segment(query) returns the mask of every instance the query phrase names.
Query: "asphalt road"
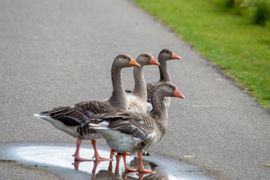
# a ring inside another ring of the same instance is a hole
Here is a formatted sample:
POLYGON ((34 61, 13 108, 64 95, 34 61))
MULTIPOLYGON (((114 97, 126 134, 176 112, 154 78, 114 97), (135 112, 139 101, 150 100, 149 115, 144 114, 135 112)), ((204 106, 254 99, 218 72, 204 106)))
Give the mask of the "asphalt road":
MULTIPOLYGON (((189 155, 191 161, 203 167, 221 172, 232 179, 270 179, 270 168, 262 165, 270 163, 269 153, 270 147, 270 114, 258 106, 255 101, 222 75, 178 37, 161 24, 128 1, 122 0, 83 0, 79 1, 71 0, 52 0, 44 1, 27 0, 23 1, 15 0, 0 0, 0 97, 1 101, 0 110, 0 143, 15 142, 74 142, 73 138, 55 129, 48 123, 33 118, 31 114, 59 105, 69 105, 88 99, 99 99, 109 97, 111 92, 110 71, 111 62, 118 53, 127 53, 135 57, 142 52, 149 52, 155 55, 164 47, 171 49, 183 57, 183 61, 169 63, 169 69, 175 83, 185 94, 186 100, 174 100, 169 112, 169 131, 159 144, 151 148, 152 151, 178 158, 183 158, 189 155)), ((156 67, 148 67, 144 69, 147 81, 153 81, 158 79, 158 72, 156 67)), ((123 72, 125 86, 130 89, 133 85, 132 70, 128 69, 123 72)))

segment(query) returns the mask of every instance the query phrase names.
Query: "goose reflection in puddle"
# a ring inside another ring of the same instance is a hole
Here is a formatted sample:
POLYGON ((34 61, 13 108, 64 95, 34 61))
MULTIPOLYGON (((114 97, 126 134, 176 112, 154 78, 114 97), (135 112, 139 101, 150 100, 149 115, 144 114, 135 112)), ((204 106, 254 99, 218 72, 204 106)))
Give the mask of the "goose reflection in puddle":
MULTIPOLYGON (((130 180, 136 179, 143 180, 165 180, 169 179, 168 175, 164 172, 162 170, 158 165, 152 162, 148 161, 144 161, 144 166, 148 169, 155 171, 156 172, 152 174, 146 173, 128 172, 122 171, 118 168, 116 163, 114 169, 113 168, 113 161, 109 161, 107 170, 103 169, 100 169, 97 173, 98 165, 100 164, 100 160, 99 162, 95 161, 92 161, 93 165, 91 173, 91 179, 96 180, 119 180, 117 179, 130 180)), ((138 159, 134 157, 134 159, 130 161, 129 165, 132 167, 137 167, 138 163, 138 159)), ((74 161, 73 164, 75 170, 79 170, 79 167, 80 163, 84 163, 87 161, 74 161)), ((118 167, 122 167, 121 170, 125 170, 124 169, 119 163, 118 167)))
MULTIPOLYGON (((183 179, 196 180, 201 179, 208 180, 217 178, 208 175, 209 170, 205 170, 195 165, 193 165, 185 161, 181 161, 158 155, 153 153, 150 157, 145 156, 144 163, 145 168, 156 172, 153 174, 139 174, 136 172, 125 173, 123 160, 120 163, 119 168, 116 168, 116 160, 110 161, 103 161, 99 162, 91 161, 82 161, 84 162, 74 161, 71 155, 75 149, 70 145, 36 145, 22 144, 23 145, 14 144, 10 145, 0 145, 0 159, 13 160, 21 164, 25 164, 32 167, 45 167, 45 169, 54 173, 63 179, 70 179, 72 177, 88 177, 85 179, 126 179, 130 180, 135 179, 143 179, 148 180, 157 179, 171 179, 169 180, 183 179)), ((134 168, 137 167, 138 161, 135 156, 127 156, 127 162, 129 166, 134 168)), ((110 156, 110 151, 100 148, 100 152, 102 156, 110 156)), ((81 152, 83 156, 89 156, 89 148, 82 148, 81 152)))

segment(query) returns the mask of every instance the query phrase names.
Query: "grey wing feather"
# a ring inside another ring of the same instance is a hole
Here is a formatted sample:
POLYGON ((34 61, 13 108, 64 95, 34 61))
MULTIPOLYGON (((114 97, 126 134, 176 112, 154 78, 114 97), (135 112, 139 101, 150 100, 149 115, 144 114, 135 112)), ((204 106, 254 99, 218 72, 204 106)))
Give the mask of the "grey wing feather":
POLYGON ((86 122, 89 118, 91 114, 83 112, 80 108, 76 108, 67 106, 63 107, 57 107, 50 111, 41 112, 40 114, 49 116, 53 119, 58 120, 65 124, 67 126, 76 126, 81 125, 86 123, 86 122))
POLYGON ((87 123, 89 119, 95 116, 95 114, 104 113, 105 113, 112 110, 108 104, 109 103, 97 101, 88 101, 86 102, 82 102, 74 105, 74 107, 66 106, 54 108, 54 109, 50 111, 42 112, 41 114, 50 116, 53 119, 58 120, 65 124, 67 126, 76 126, 83 125, 87 123))
POLYGON ((83 102, 76 104, 75 103, 75 107, 79 107, 80 108, 84 111, 89 112, 96 114, 108 113, 109 112, 113 111, 113 109, 107 102, 97 101, 85 101, 87 102, 83 102))
POLYGON ((119 114, 110 115, 106 115, 102 117, 99 117, 99 121, 95 123, 101 123, 102 121, 106 121, 109 123, 108 128, 119 131, 126 134, 132 135, 133 137, 141 139, 143 142, 147 137, 148 139, 148 134, 152 132, 153 130, 153 124, 151 120, 149 119, 150 117, 135 113, 117 113, 119 114))

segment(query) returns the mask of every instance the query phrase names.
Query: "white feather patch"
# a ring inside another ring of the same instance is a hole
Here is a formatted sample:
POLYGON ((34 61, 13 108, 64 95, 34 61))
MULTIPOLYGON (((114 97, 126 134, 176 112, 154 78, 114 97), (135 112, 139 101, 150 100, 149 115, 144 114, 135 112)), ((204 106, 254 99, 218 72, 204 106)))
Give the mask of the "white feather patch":
POLYGON ((102 130, 107 129, 109 129, 105 126, 102 126, 98 124, 91 123, 90 122, 89 127, 93 129, 97 130, 101 129, 99 130, 104 129, 102 130))
POLYGON ((48 118, 49 116, 39 114, 38 112, 37 114, 33 114, 33 116, 39 119, 48 118))
POLYGON ((105 121, 103 121, 99 123, 99 125, 107 127, 109 126, 109 122, 105 121))

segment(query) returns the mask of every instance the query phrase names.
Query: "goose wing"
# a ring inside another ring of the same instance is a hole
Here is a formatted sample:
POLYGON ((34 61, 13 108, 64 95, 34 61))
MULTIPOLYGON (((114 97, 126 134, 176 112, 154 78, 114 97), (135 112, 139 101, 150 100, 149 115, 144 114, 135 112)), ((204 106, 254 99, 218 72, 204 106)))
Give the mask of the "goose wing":
POLYGON ((107 102, 105 101, 84 101, 86 102, 82 102, 75 104, 75 107, 78 108, 82 109, 83 111, 90 112, 95 114, 99 114, 112 112, 114 108, 107 102))
POLYGON ((88 119, 92 116, 93 116, 93 113, 84 111, 80 108, 78 108, 67 106, 63 106, 61 107, 54 108, 50 111, 45 111, 40 113, 39 116, 39 117, 44 119, 49 118, 60 121, 67 126, 78 126, 86 123, 88 119))
POLYGON ((143 141, 148 138, 150 134, 151 135, 154 129, 153 121, 151 117, 145 114, 135 113, 118 113, 116 114, 104 115, 90 122, 90 128, 92 123, 105 127, 109 129, 114 130, 133 136, 134 138, 138 138, 142 140, 143 141))

